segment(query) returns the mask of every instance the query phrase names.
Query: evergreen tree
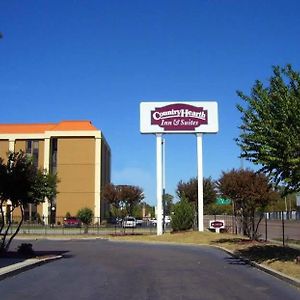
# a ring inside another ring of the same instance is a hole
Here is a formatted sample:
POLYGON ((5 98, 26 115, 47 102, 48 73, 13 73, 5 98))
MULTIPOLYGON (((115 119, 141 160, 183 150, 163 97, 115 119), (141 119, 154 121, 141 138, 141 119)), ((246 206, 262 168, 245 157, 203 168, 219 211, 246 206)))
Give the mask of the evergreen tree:
POLYGON ((191 229, 193 227, 194 215, 194 209, 192 204, 188 201, 186 197, 182 197, 182 198, 179 202, 174 205, 174 214, 172 217, 171 224, 173 231, 182 231, 191 229))

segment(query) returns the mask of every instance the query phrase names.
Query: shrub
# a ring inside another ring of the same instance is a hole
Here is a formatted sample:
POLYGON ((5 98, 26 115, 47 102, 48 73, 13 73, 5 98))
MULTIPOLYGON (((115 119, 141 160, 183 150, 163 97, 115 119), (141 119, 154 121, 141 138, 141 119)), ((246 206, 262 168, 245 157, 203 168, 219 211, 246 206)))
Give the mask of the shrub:
POLYGON ((22 243, 22 244, 18 246, 18 251, 17 249, 18 254, 25 256, 33 256, 34 254, 34 250, 32 248, 32 244, 30 243, 22 243))
POLYGON ((172 218, 171 224, 173 231, 182 231, 191 229, 193 227, 194 215, 194 209, 193 205, 189 203, 187 199, 183 196, 181 200, 177 203, 175 204, 174 209, 174 214, 172 218))
POLYGON ((83 224, 89 225, 92 222, 93 218, 93 211, 89 208, 85 207, 85 208, 80 209, 77 214, 77 216, 83 224))
POLYGON ((77 216, 79 219, 84 225, 84 232, 87 233, 88 231, 88 225, 91 224, 91 223, 93 219, 93 211, 89 208, 85 207, 85 208, 80 209, 77 214, 77 216))

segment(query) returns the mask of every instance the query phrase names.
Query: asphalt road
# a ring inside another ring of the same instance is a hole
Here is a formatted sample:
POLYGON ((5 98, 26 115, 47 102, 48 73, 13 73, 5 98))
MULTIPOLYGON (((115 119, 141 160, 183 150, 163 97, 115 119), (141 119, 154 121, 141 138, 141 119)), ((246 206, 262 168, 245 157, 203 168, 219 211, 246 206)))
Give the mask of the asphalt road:
POLYGON ((35 268, 6 279, 0 282, 0 299, 10 300, 17 299, 39 299, 45 300, 62 299, 66 300, 89 299, 140 299, 215 299, 265 299, 294 299, 300 299, 300 291, 286 283, 252 267, 232 257, 220 250, 207 247, 185 246, 156 245, 116 242, 101 240, 79 240, 61 241, 39 240, 31 242, 35 250, 49 250, 66 251, 64 258, 35 268))

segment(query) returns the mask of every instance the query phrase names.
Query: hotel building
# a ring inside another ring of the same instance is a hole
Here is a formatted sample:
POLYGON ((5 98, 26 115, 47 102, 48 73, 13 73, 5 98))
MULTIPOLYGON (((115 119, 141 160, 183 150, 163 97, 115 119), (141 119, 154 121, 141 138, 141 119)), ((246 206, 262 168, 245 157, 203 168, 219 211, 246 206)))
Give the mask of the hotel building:
POLYGON ((105 184, 110 183, 111 163, 111 154, 110 149, 101 131, 96 128, 90 121, 64 121, 57 123, 35 124, 0 124, 0 157, 6 160, 8 151, 12 151, 17 152, 21 150, 33 156, 33 161, 37 168, 44 169, 53 174, 56 173, 59 180, 57 187, 58 192, 51 212, 50 205, 47 201, 36 207, 30 205, 26 208, 25 215, 27 219, 36 217, 37 213, 47 221, 51 213, 52 217, 64 217, 68 211, 71 215, 76 215, 79 209, 87 206, 93 210, 95 218, 99 218, 103 219, 107 206, 101 199, 101 190, 105 184))

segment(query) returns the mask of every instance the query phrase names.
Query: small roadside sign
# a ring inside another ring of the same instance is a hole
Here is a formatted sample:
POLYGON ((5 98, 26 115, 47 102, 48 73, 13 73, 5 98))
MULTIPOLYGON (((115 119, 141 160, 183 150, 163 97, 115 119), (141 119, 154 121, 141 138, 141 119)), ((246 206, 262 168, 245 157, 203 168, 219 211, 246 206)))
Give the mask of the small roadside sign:
POLYGON ((209 228, 211 229, 215 229, 215 232, 218 233, 220 232, 220 229, 224 229, 225 227, 225 221, 223 220, 210 220, 209 223, 209 228))
POLYGON ((216 204, 219 205, 227 205, 231 204, 231 200, 227 198, 224 198, 220 197, 216 199, 216 204))

